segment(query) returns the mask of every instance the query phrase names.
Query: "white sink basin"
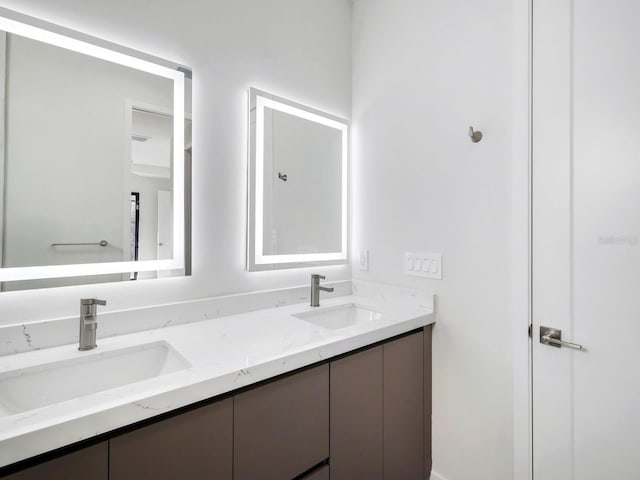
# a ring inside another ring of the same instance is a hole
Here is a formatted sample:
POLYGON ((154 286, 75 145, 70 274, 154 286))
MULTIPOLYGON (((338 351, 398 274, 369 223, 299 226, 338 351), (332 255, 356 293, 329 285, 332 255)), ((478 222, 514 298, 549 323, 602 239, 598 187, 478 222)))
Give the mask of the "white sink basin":
POLYGON ((0 374, 0 416, 12 415, 137 382, 188 368, 190 364, 166 342, 155 342, 104 352, 78 352, 75 358, 10 371, 0 374))
POLYGON ((336 330, 360 324, 365 324, 383 318, 383 314, 365 307, 352 303, 331 307, 322 308, 293 315, 295 317, 327 329, 336 330))

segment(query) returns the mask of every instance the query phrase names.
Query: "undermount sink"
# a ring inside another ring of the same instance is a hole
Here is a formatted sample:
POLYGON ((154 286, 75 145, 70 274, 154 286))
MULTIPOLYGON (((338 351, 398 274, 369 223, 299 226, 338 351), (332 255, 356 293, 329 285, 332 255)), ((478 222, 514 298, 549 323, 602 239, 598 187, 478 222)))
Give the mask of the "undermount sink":
POLYGON ((375 311, 363 306, 352 303, 342 305, 322 308, 317 310, 304 312, 292 315, 295 317, 327 329, 336 330, 373 321, 382 319, 384 315, 380 312, 375 311))
POLYGON ((79 353, 73 358, 11 371, 0 374, 0 416, 11 415, 58 403, 149 379, 188 368, 190 364, 166 342, 162 341, 103 352, 79 353))

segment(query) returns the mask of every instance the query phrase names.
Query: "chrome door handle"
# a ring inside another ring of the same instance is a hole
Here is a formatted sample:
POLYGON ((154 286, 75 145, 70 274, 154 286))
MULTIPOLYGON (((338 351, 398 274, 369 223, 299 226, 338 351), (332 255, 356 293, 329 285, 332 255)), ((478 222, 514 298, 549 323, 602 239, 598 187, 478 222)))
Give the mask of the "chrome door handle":
POLYGON ((558 348, 565 347, 571 348, 579 350, 584 350, 583 346, 579 344, 568 342, 562 340, 562 332, 561 330, 548 327, 540 326, 540 343, 554 347, 558 348))

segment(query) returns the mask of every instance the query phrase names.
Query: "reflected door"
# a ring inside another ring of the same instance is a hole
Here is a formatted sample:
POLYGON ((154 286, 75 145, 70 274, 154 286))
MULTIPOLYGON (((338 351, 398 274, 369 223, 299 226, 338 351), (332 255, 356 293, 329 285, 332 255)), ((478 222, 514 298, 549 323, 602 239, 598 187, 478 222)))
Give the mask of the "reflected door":
POLYGON ((629 0, 533 0, 533 10, 533 340, 533 452, 535 480, 637 480, 640 476, 637 457, 640 428, 640 348, 640 151, 640 57, 636 52, 640 41, 640 2, 629 0), (542 325, 562 330, 562 340, 581 344, 584 349, 546 345, 538 341, 542 325))
POLYGON ((158 234, 157 253, 157 258, 158 260, 170 258, 172 250, 172 223, 171 219, 172 215, 172 209, 171 192, 162 190, 158 191, 158 221, 157 230, 158 234))

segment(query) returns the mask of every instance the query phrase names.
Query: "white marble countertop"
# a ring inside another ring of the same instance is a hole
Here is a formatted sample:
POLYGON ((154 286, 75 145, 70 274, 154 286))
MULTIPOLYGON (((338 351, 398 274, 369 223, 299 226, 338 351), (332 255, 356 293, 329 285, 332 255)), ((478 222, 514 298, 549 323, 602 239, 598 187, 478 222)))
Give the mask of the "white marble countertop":
POLYGON ((300 304, 267 309, 163 328, 98 339, 98 348, 88 352, 78 352, 76 343, 0 357, 0 378, 15 370, 84 356, 99 355, 131 346, 165 342, 187 361, 190 367, 153 378, 18 413, 12 413, 0 405, 0 467, 134 423, 171 410, 235 390, 412 330, 434 322, 433 301, 398 295, 389 295, 367 288, 354 295, 322 299, 322 309, 351 303, 384 313, 381 318, 331 331, 291 315, 319 309, 300 304))

